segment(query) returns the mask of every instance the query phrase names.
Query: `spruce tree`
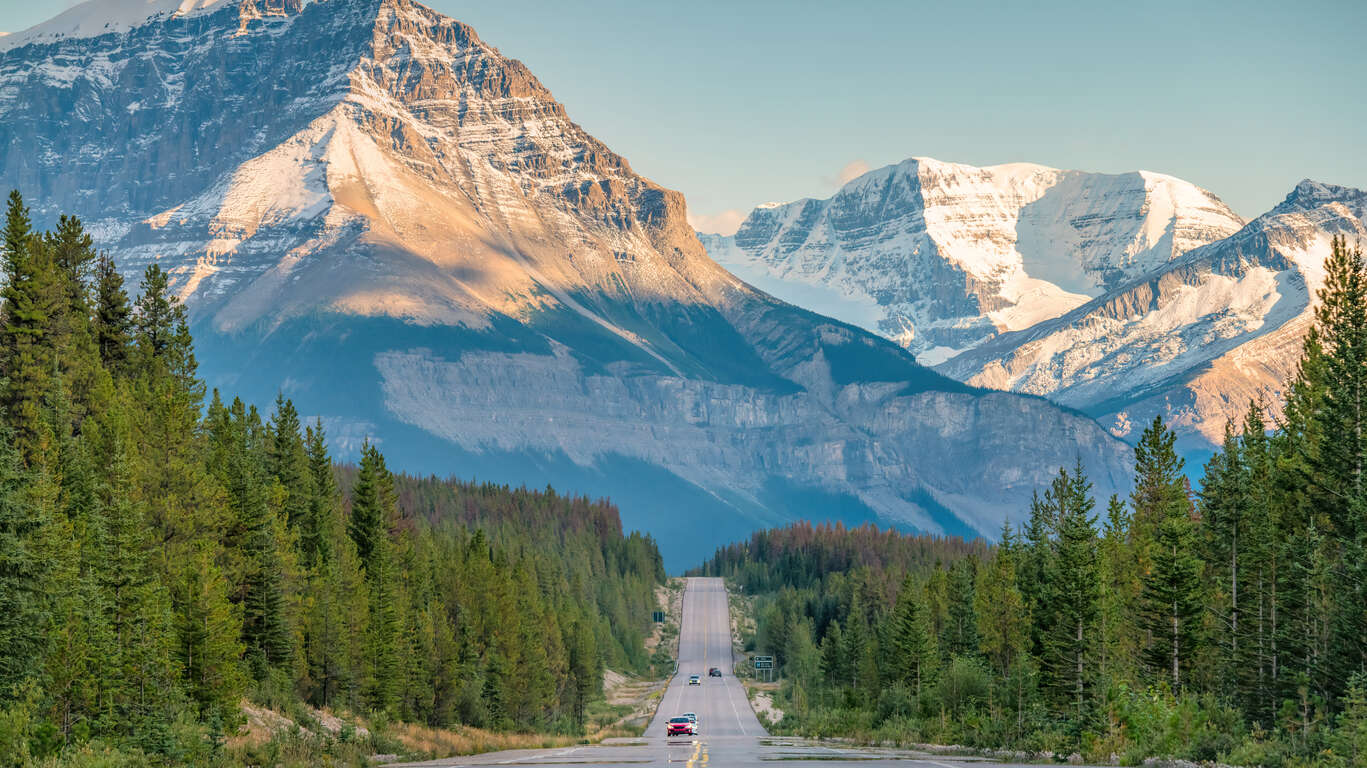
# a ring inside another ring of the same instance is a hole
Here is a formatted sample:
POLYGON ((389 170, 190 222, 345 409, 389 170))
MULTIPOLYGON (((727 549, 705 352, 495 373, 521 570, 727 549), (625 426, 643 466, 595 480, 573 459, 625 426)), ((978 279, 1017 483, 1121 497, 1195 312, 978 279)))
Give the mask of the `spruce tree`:
POLYGON ((1236 687, 1242 663, 1240 644, 1245 627, 1241 627, 1240 586, 1247 592, 1247 583, 1241 585, 1242 565, 1248 554, 1240 549, 1247 546, 1247 519, 1246 480, 1239 441, 1231 423, 1226 425, 1222 448, 1206 464, 1201 491, 1199 495, 1201 550, 1208 582, 1206 589, 1209 600, 1209 612, 1217 625, 1213 632, 1220 668, 1217 680, 1232 689, 1236 687))
POLYGON ((0 412, 11 426, 14 440, 25 463, 33 463, 52 441, 44 414, 45 399, 50 393, 58 359, 52 332, 56 316, 63 311, 64 297, 52 259, 43 239, 32 231, 28 212, 19 193, 15 190, 9 197, 3 240, 4 285, 0 289, 0 412))
POLYGON ((979 640, 974 610, 978 562, 973 556, 956 561, 950 568, 946 585, 948 599, 946 621, 943 636, 944 653, 948 656, 977 656, 979 649, 979 640))
POLYGON ((169 284, 169 275, 154 261, 144 272, 140 293, 136 301, 135 334, 144 365, 161 358, 172 344, 176 333, 177 321, 183 317, 183 311, 169 284))
POLYGON ((902 683, 918 697, 934 682, 939 663, 939 653, 930 622, 929 610, 925 603, 924 591, 908 577, 903 583, 898 595, 891 626, 891 639, 896 681, 902 683))
POLYGON ((1149 639, 1144 655, 1154 675, 1160 680, 1166 679, 1175 691, 1179 688, 1195 657, 1202 609, 1199 561, 1192 506, 1182 473, 1183 461, 1175 452, 1175 434, 1164 425, 1160 417, 1156 417, 1142 435, 1136 450, 1136 466, 1134 519, 1147 527, 1146 570, 1142 574, 1141 625, 1149 639))
POLYGON ((319 419, 315 425, 306 429, 305 442, 309 480, 307 487, 310 493, 306 508, 306 516, 302 523, 299 538, 303 564, 307 567, 330 561, 337 543, 336 537, 340 530, 339 521, 340 507, 331 459, 328 452, 323 424, 319 419))
POLYGON ((95 278, 93 320, 96 345, 102 362, 112 375, 124 372, 128 360, 132 335, 132 311, 121 274, 117 270, 113 261, 107 254, 102 254, 96 264, 95 278))
POLYGON ((1360 249, 1350 249, 1342 236, 1336 236, 1325 264, 1325 280, 1316 314, 1317 328, 1324 348, 1322 408, 1315 413, 1320 441, 1306 452, 1314 507, 1324 516, 1325 558, 1332 596, 1322 678, 1331 696, 1339 695, 1349 675, 1367 672, 1367 566, 1363 562, 1367 549, 1367 425, 1367 268, 1360 249))
POLYGON ((1095 627, 1099 609, 1098 544, 1089 482, 1079 466, 1073 474, 1062 470, 1046 495, 1045 506, 1056 511, 1058 538, 1056 553, 1046 563, 1038 623, 1044 638, 1044 666, 1055 707, 1070 717, 1077 728, 1081 728, 1090 718, 1091 695, 1096 682, 1094 659, 1095 627))
POLYGON ((108 482, 102 489, 99 515, 96 522, 101 548, 93 568, 101 596, 105 646, 101 651, 103 677, 99 723, 103 731, 140 741, 155 752, 165 747, 163 742, 170 715, 169 707, 179 674, 173 660, 173 633, 170 599, 150 558, 151 542, 143 508, 133 500, 131 475, 124 434, 116 434, 108 482), (147 691, 160 691, 160 696, 149 696, 147 691))
POLYGON ((212 551, 207 548, 198 553, 192 565, 185 570, 174 594, 176 604, 176 657, 181 669, 187 692, 198 708, 199 717, 206 720, 214 718, 228 724, 236 720, 238 705, 245 690, 247 677, 242 665, 242 658, 246 650, 242 640, 242 610, 230 602, 230 585, 211 556, 212 551))
POLYGON ((275 515, 269 503, 265 463, 264 430, 254 409, 249 413, 240 399, 235 399, 227 410, 211 408, 211 434, 215 450, 214 463, 227 494, 232 514, 231 536, 228 543, 241 554, 240 570, 235 576, 236 588, 234 598, 242 612, 242 637, 254 676, 263 680, 269 667, 283 663, 291 657, 292 635, 287 614, 283 564, 275 527, 275 515))
POLYGON ((995 555, 986 562, 976 589, 974 606, 981 651, 1003 677, 1007 676, 1016 660, 1028 650, 1030 629, 1026 606, 1018 584, 1016 565, 1018 546, 1008 525, 1004 524, 1002 534, 995 555))
POLYGON ((83 310, 88 306, 86 289, 90 276, 92 263, 97 259, 92 237, 84 228, 80 220, 76 216, 60 215, 57 227, 48 238, 49 245, 55 264, 62 276, 69 300, 74 309, 83 310))
POLYGON ((1140 589, 1136 555, 1130 533, 1130 514, 1125 504, 1115 494, 1108 501, 1099 548, 1099 577, 1101 581, 1101 595, 1098 614, 1098 665, 1103 679, 1112 680, 1128 679, 1134 670, 1138 647, 1135 622, 1132 614, 1140 589))
POLYGON ((1248 504, 1244 566, 1243 632, 1236 661, 1241 671, 1238 686, 1238 694, 1244 710, 1256 721, 1270 727, 1274 697, 1273 688, 1277 665, 1275 631, 1278 608, 1276 601, 1281 541, 1274 487, 1273 444, 1267 434, 1263 407, 1257 402, 1251 403, 1242 428, 1239 455, 1244 487, 1243 497, 1248 504))
POLYGON ((0 703, 8 702, 20 684, 37 673, 49 608, 45 590, 46 569, 40 558, 37 544, 43 533, 42 517, 32 504, 18 454, 7 428, 0 424, 0 703))
POLYGON ((352 505, 348 530, 364 566, 369 571, 380 541, 388 535, 389 525, 393 516, 394 495, 393 480, 377 447, 367 441, 363 444, 360 466, 352 498, 352 505))
POLYGON ((291 401, 278 394, 270 426, 267 449, 268 474, 280 483, 283 494, 282 503, 285 521, 293 528, 305 525, 313 498, 313 477, 297 411, 291 401))

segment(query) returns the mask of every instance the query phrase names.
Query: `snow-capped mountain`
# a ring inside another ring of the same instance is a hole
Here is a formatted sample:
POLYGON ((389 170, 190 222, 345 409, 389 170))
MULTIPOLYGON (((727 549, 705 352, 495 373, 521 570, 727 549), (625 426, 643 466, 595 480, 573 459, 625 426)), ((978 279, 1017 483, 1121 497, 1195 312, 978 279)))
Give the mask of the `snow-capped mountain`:
POLYGON ((1004 332, 1018 331, 1063 314, 1131 278, 1147 273, 1191 249, 1232 234, 1245 223, 1214 195, 1179 179, 1146 171, 1115 175, 1067 171, 1021 163, 981 168, 917 157, 863 174, 828 199, 764 205, 753 211, 733 237, 703 236, 711 255, 738 275, 779 298, 828 314, 892 339, 933 365, 1004 332))
POLYGON ((993 535, 1059 467, 1082 457, 1101 493, 1125 489, 1129 449, 1090 419, 1040 398, 972 389, 919 366, 907 352, 878 336, 781 302, 743 283, 711 260, 686 222, 683 198, 634 173, 627 162, 581 129, 524 66, 483 42, 471 28, 408 0, 96 0, 65 21, 15 36, 0 52, 0 185, 22 189, 43 224, 62 211, 79 214, 131 276, 155 259, 171 271, 194 316, 202 369, 215 383, 266 404, 281 389, 306 412, 323 415, 335 440, 379 439, 395 466, 517 483, 545 483, 612 496, 622 504, 626 524, 656 533, 673 568, 752 528, 802 516, 875 519, 921 529, 993 535))
POLYGON ((1350 243, 1367 241, 1367 192, 1305 180, 1283 202, 1230 237, 1201 247, 1149 274, 1121 285, 1072 312, 1022 331, 998 337, 943 364, 940 371, 977 385, 1042 395, 1093 414, 1117 434, 1129 437, 1132 429, 1159 414, 1183 432, 1187 448, 1199 449, 1220 442, 1226 420, 1240 420, 1252 399, 1264 398, 1275 415, 1281 403, 1283 386, 1293 372, 1323 279, 1323 266, 1333 235, 1345 235, 1350 243))

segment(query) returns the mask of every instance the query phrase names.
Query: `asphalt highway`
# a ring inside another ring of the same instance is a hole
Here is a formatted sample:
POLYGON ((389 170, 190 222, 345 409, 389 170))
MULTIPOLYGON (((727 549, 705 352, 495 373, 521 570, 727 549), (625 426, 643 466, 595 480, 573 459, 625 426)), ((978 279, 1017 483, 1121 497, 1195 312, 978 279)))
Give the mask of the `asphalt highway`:
POLYGON ((516 750, 402 765, 407 766, 547 766, 579 765, 609 768, 651 765, 661 768, 749 768, 772 762, 802 761, 805 768, 835 767, 841 763, 871 761, 894 763, 911 768, 967 768, 980 763, 1002 764, 980 758, 944 756, 905 750, 857 748, 836 744, 769 736, 753 712, 741 684, 734 678, 727 594, 721 579, 689 578, 684 596, 678 671, 663 695, 659 708, 642 738, 613 740, 606 744, 541 750, 516 750), (700 730, 696 736, 666 737, 667 719, 691 711, 698 716, 700 730), (707 677, 708 667, 718 667, 724 675, 720 678, 707 677), (691 686, 687 684, 690 674, 701 675, 701 685, 691 686))

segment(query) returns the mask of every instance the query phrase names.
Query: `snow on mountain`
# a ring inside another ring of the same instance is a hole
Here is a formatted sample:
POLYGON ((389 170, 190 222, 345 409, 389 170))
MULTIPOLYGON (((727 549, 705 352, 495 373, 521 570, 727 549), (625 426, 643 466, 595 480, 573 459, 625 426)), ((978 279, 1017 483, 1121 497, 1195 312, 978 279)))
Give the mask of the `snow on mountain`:
POLYGON ((154 20, 191 16, 215 10, 232 3, 240 6, 243 17, 265 14, 283 14, 287 12, 297 12, 306 0, 87 0, 42 23, 21 32, 5 36, 0 41, 0 51, 32 43, 45 44, 65 39, 93 37, 123 33, 154 20))
POLYGON ((0 51, 0 184, 23 189, 41 223, 64 211, 79 214, 132 278, 154 260, 170 270, 193 315, 202 369, 213 383, 265 404, 282 391, 323 419, 344 448, 366 436, 380 441, 396 466, 610 495, 623 504, 626 525, 658 533, 672 568, 710 552, 723 540, 802 515, 880 521, 923 530, 990 535, 1024 511, 1030 492, 1080 455, 1100 490, 1124 490, 1130 450, 1089 419, 1035 397, 975 390, 921 367, 903 349, 875 335, 783 303, 744 284, 710 258, 686 221, 684 198, 634 173, 627 161, 581 129, 526 67, 481 40, 472 29, 409 0, 234 0, 154 16, 117 34, 69 36, 0 51), (681 513, 694 522, 684 532, 667 522, 681 513))
POLYGON ((1367 192, 1305 180, 1279 205, 1231 236, 1196 249, 1146 275, 1123 284, 1067 314, 1016 333, 1003 334, 943 364, 938 370, 975 385, 1038 394, 1096 415, 1118 435, 1134 438, 1133 429, 1159 413, 1178 428, 1188 449, 1202 449, 1220 441, 1226 420, 1241 418, 1251 399, 1264 398, 1275 413, 1282 399, 1282 387, 1293 372, 1303 336, 1312 321, 1316 293, 1323 283, 1323 266, 1333 235, 1346 235, 1350 242, 1367 240, 1367 192))
POLYGON ((1065 171, 1024 163, 979 168, 922 157, 860 175, 827 200, 805 200, 756 208, 733 237, 705 237, 711 255, 744 279, 786 300, 821 311, 894 339, 929 364, 939 363, 1000 333, 1020 330, 1073 309, 1123 281, 1163 265, 1190 249, 1234 233, 1244 222, 1212 194, 1171 176, 1146 172, 1113 175, 1065 171))

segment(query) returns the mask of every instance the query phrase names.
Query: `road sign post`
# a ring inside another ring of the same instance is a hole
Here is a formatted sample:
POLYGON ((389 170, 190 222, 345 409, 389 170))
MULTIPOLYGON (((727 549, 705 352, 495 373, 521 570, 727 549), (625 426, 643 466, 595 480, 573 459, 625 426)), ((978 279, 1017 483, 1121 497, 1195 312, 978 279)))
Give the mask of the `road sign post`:
POLYGON ((752 664, 757 676, 763 670, 766 682, 772 682, 774 667, 774 656, 752 656, 752 664))

